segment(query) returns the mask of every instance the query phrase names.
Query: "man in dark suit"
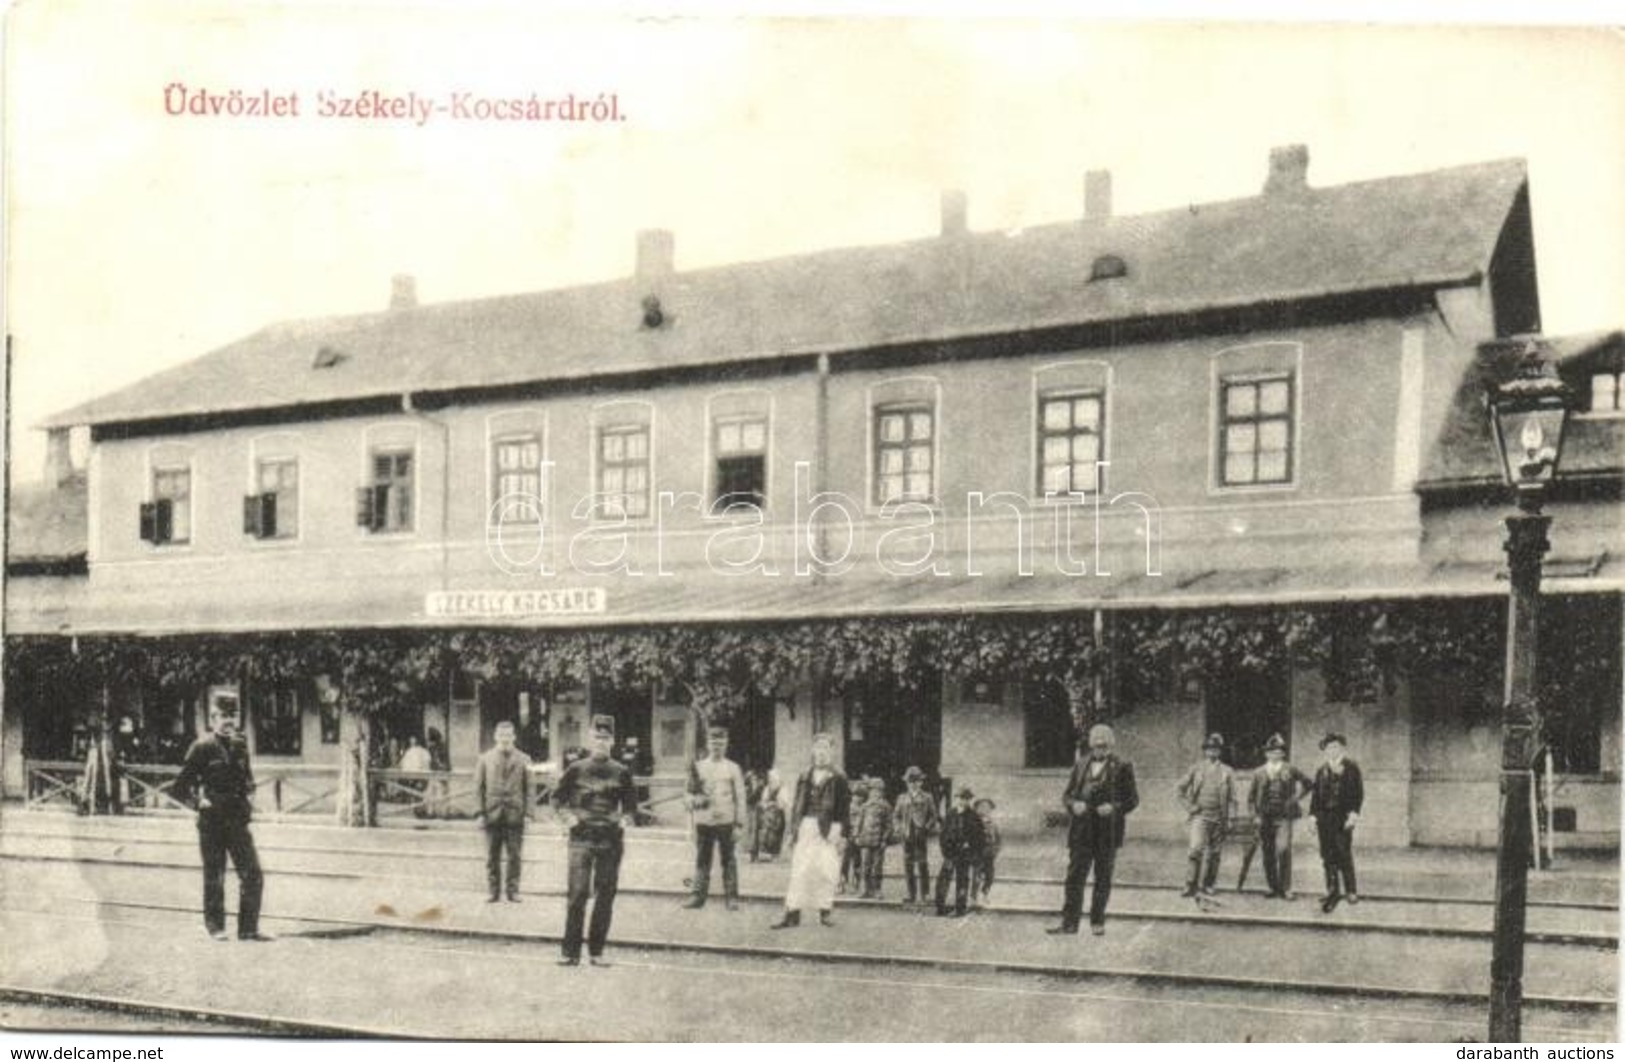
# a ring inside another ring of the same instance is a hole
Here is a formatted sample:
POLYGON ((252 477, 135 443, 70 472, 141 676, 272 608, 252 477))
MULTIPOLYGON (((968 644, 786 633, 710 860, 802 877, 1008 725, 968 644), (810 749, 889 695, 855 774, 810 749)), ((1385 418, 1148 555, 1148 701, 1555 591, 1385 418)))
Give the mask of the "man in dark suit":
POLYGON ((507 856, 506 896, 510 902, 519 902, 523 838, 526 821, 532 817, 533 784, 530 772, 530 758, 515 747, 516 732, 512 722, 502 721, 494 729, 495 747, 481 755, 476 765, 475 781, 477 816, 485 831, 487 842, 488 902, 497 902, 502 894, 502 857, 505 849, 507 856))
POLYGON ((1075 934, 1078 930, 1082 908, 1082 891, 1091 868, 1095 871, 1089 918, 1092 934, 1103 936, 1116 853, 1123 841, 1126 817, 1137 807, 1138 797, 1132 764, 1114 755, 1115 735, 1109 726, 1095 725, 1088 733, 1089 756, 1077 760, 1062 799, 1070 817, 1069 844, 1070 857, 1060 924, 1046 931, 1052 934, 1075 934))
POLYGON ((238 710, 234 701, 212 703, 209 712, 210 733, 190 745, 172 790, 176 798, 184 803, 195 799, 204 882, 204 918, 207 931, 214 940, 227 940, 223 877, 228 854, 239 877, 238 940, 267 941, 274 939, 259 929, 258 923, 263 891, 263 876, 250 828, 254 783, 247 744, 238 731, 238 710))
POLYGON ((1352 848, 1353 832, 1363 806, 1363 783, 1359 765, 1344 756, 1346 741, 1340 733, 1328 733, 1319 744, 1327 759, 1316 772, 1311 799, 1310 814, 1315 820, 1321 856, 1325 871, 1327 891, 1321 902, 1323 911, 1330 912, 1342 898, 1357 905, 1358 898, 1352 848))

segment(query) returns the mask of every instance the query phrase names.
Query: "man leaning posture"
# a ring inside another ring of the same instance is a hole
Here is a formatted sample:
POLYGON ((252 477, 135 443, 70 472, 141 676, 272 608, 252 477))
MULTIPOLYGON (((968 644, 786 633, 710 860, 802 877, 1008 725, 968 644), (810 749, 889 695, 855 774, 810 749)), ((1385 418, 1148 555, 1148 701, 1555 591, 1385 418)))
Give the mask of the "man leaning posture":
POLYGON ((1227 827, 1233 793, 1233 771, 1220 761, 1225 742, 1220 734, 1209 734, 1203 745, 1204 759, 1190 769, 1178 787, 1178 797, 1187 814, 1189 839, 1187 876, 1183 897, 1195 897, 1199 886, 1203 894, 1213 895, 1219 868, 1221 848, 1227 827))
POLYGON ((1300 799, 1313 788, 1311 780, 1294 765, 1287 762, 1287 744, 1279 733, 1271 735, 1264 747, 1265 763, 1253 772, 1247 803, 1257 821, 1265 876, 1270 898, 1293 899, 1291 846, 1293 822, 1302 815, 1300 799))
POLYGON ((476 763, 475 782, 477 816, 485 831, 487 843, 488 903, 498 902, 502 894, 502 857, 505 849, 507 856, 506 895, 509 901, 518 903, 522 866, 522 852, 525 823, 532 815, 533 786, 529 756, 515 748, 515 728, 511 722, 501 721, 494 728, 495 747, 483 754, 476 763))
POLYGON ((553 804, 569 832, 566 923, 560 965, 577 966, 580 960, 588 900, 593 899, 591 925, 584 932, 591 965, 607 965, 603 957, 612 918, 624 845, 624 830, 632 824, 638 803, 632 772, 609 756, 614 737, 607 727, 595 726, 590 735, 589 755, 570 764, 563 773, 553 795, 553 804))
POLYGON ((743 773, 738 764, 726 757, 728 734, 725 728, 711 727, 707 736, 708 755, 691 766, 687 801, 694 815, 697 855, 691 896, 682 906, 686 909, 702 908, 707 901, 713 850, 720 849, 726 908, 731 911, 738 910, 739 887, 736 847, 747 813, 746 790, 743 773))
POLYGON ((1358 764, 1344 757, 1346 742, 1341 734, 1329 733, 1319 742, 1326 759, 1317 771, 1314 781, 1310 812, 1315 819, 1320 851, 1325 872, 1327 892, 1322 900, 1322 911, 1330 912, 1345 897, 1350 904, 1358 903, 1355 870, 1352 852, 1352 836, 1363 805, 1363 782, 1358 764))
POLYGON ((1060 925, 1046 931, 1052 934, 1076 934, 1079 925, 1084 885, 1092 867, 1095 876, 1090 909, 1091 933, 1103 935, 1116 853, 1123 841, 1127 815, 1137 807, 1138 797, 1132 764, 1114 755, 1115 736, 1110 726, 1096 725, 1088 731, 1089 756, 1076 761, 1062 799, 1070 817, 1069 860, 1060 925))
POLYGON ((223 877, 228 854, 239 878, 238 940, 269 941, 272 935, 261 932, 258 925, 263 893, 263 876, 250 828, 254 783, 247 743, 238 732, 238 711, 234 704, 212 704, 209 710, 210 734, 198 739, 188 750, 172 791, 182 803, 195 798, 198 835, 203 867, 203 899, 205 927, 213 940, 227 940, 223 877))

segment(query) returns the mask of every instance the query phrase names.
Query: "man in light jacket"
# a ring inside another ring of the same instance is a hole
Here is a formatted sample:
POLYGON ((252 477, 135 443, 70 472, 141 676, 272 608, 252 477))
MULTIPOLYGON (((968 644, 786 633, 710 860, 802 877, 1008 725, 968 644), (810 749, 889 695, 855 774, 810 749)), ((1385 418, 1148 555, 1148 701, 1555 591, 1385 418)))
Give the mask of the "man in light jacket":
POLYGON ((511 722, 501 721, 494 728, 495 747, 483 754, 477 762, 475 772, 477 816, 485 831, 487 842, 488 902, 497 902, 502 894, 502 855, 507 854, 506 894, 509 901, 518 903, 522 864, 522 849, 525 824, 532 816, 533 790, 529 756, 515 748, 515 728, 511 722))

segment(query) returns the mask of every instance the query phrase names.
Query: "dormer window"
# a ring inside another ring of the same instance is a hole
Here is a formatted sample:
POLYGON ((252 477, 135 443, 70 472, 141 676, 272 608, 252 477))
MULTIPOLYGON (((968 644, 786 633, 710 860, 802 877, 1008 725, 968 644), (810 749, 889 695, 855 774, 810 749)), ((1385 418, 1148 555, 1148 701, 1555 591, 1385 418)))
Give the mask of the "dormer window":
POLYGON ((1101 281, 1126 278, 1128 274, 1128 267, 1125 259, 1115 254, 1106 254, 1098 257, 1093 261, 1089 279, 1091 283, 1101 281))
POLYGON ((347 359, 347 355, 331 347, 323 345, 315 354, 312 363, 314 369, 326 369, 335 367, 347 359))

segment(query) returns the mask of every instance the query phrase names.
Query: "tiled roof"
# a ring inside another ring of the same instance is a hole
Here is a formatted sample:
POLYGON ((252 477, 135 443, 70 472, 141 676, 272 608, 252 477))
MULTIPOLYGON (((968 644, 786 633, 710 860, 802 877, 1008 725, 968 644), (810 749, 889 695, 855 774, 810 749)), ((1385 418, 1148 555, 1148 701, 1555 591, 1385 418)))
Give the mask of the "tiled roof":
MULTIPOLYGON (((1482 354, 1473 370, 1462 374, 1450 412, 1425 465, 1422 482, 1425 487, 1475 481, 1501 481, 1502 474, 1483 401, 1487 382, 1495 374, 1482 354)), ((1625 418, 1570 416, 1566 430, 1559 474, 1565 477, 1625 472, 1625 418)), ((1572 386, 1600 360, 1614 366, 1625 364, 1625 330, 1555 337, 1546 339, 1558 361, 1559 372, 1572 386)))
POLYGON ((1133 319, 1401 287, 1472 283, 1486 270, 1500 232, 1526 179, 1522 160, 1503 160, 1426 173, 1193 206, 1154 214, 1071 221, 1010 233, 959 234, 875 247, 847 248, 679 273, 654 281, 632 278, 556 290, 273 325, 211 353, 50 418, 43 426, 81 425, 654 370, 734 363, 799 353, 856 351, 886 345, 1133 319), (1124 279, 1090 282, 1091 264, 1104 253, 1122 256, 1129 272, 1124 279), (642 327, 642 301, 657 293, 668 322, 654 331, 642 327), (323 347, 345 356, 330 368, 312 367, 323 347))
POLYGON ((79 558, 86 554, 88 537, 88 510, 86 480, 79 474, 56 489, 42 484, 14 485, 10 493, 8 513, 7 564, 42 564, 79 558))

